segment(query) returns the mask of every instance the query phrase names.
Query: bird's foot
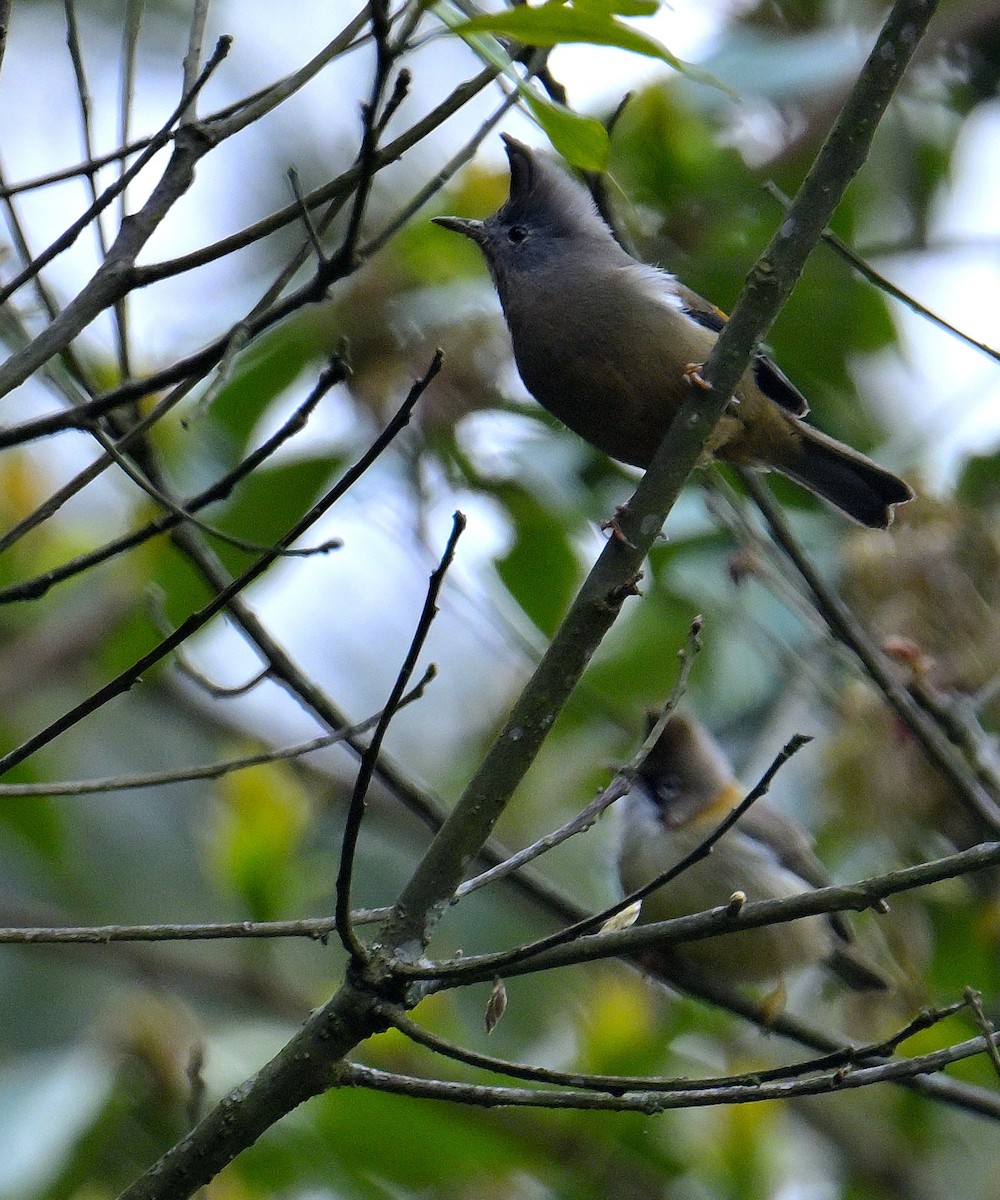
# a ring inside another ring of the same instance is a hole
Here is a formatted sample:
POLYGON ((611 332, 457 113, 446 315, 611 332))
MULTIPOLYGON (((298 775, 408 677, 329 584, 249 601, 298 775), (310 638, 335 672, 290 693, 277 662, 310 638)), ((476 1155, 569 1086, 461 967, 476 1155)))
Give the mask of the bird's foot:
POLYGON ((685 381, 689 386, 698 388, 707 391, 712 390, 713 385, 703 378, 700 372, 704 364, 691 362, 686 364, 683 371, 683 377, 685 381))
POLYGON ((611 539, 628 549, 635 549, 634 545, 627 537, 620 526, 620 520, 628 511, 628 504, 616 506, 615 511, 612 517, 600 523, 600 528, 604 531, 610 531, 611 539))

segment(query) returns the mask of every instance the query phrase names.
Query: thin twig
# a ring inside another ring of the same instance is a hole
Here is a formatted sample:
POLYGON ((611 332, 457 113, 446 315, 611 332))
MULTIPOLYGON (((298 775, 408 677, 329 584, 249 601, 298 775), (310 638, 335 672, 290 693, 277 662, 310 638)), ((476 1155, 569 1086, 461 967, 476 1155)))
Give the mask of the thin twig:
MULTIPOLYGON (((174 110, 146 148, 115 182, 108 186, 93 204, 21 272, 0 290, 0 306, 47 264, 73 244, 81 232, 107 207, 115 200, 151 159, 170 140, 170 133, 186 103, 193 99, 228 53, 232 40, 224 37, 219 39, 214 52, 197 81, 192 95, 182 102, 182 106, 174 110)), ((21 375, 9 371, 14 382, 4 379, 2 386, 4 394, 28 376, 37 364, 33 363, 32 368, 21 375)))
MULTIPOLYGON (((902 303, 913 312, 996 361, 1000 361, 1000 351, 983 342, 979 341, 944 319, 890 281, 828 228, 822 235, 822 241, 847 262, 861 275, 880 290, 902 303)), ((790 200, 773 181, 767 181, 764 186, 767 192, 787 209, 790 200)))
POLYGON ((357 844, 366 807, 366 797, 384 737, 402 699, 437 612, 437 599, 446 574, 453 560, 457 543, 466 526, 466 518, 460 511, 453 515, 452 530, 439 564, 431 574, 423 607, 411 642, 386 704, 377 723, 370 742, 362 756, 346 818, 337 877, 335 914, 338 934, 345 949, 354 960, 364 960, 365 952, 353 931, 350 914, 350 895, 357 844))
POLYGON ((149 497, 162 507, 173 520, 174 525, 183 522, 196 528, 211 537, 246 553, 264 554, 276 551, 281 558, 310 557, 341 548, 343 544, 341 538, 330 539, 316 546, 299 548, 289 547, 279 550, 274 546, 237 536, 196 517, 191 510, 183 506, 145 476, 118 448, 116 442, 95 425, 92 434, 114 463, 149 497))
POLYGON ((997 1044, 997 1036, 993 1022, 986 1016, 982 1003, 982 994, 969 986, 965 991, 965 1000, 986 1041, 990 1061, 995 1073, 1000 1077, 1000 1051, 997 1044))
MULTIPOLYGON (((35 528, 44 523, 63 505, 113 464, 113 457, 106 452, 98 457, 0 537, 0 553, 4 552, 35 528)), ((159 401, 134 425, 116 439, 115 445, 119 451, 137 441, 164 416, 181 401, 194 384, 193 380, 186 383, 181 383, 159 401)), ((91 428, 89 421, 82 427, 91 428)))
POLYGON ((195 0, 193 7, 189 33, 188 46, 182 64, 183 73, 181 95, 188 98, 179 120, 180 125, 189 124, 197 119, 196 97, 197 93, 195 86, 197 81, 203 49, 204 38, 210 0, 195 0))
MULTIPOLYGON (((201 492, 181 503, 180 508, 187 512, 195 512, 214 502, 227 498, 238 484, 289 439, 304 428, 311 414, 325 394, 348 376, 343 361, 336 357, 321 374, 314 388, 280 429, 232 470, 201 492)), ((0 590, 0 604, 36 598, 46 593, 50 587, 176 526, 181 521, 176 512, 170 511, 132 532, 42 574, 0 590)), ((95 478, 102 460, 98 460, 72 480, 45 504, 0 539, 0 552, 47 518, 83 486, 95 478)), ((119 452, 182 397, 166 397, 142 422, 114 443, 119 452)), ((113 460, 107 453, 102 461, 109 466, 113 460)))
MULTIPOLYGON (((0 449, 22 444, 66 430, 88 428, 92 422, 117 408, 184 381, 188 390, 204 374, 217 364, 230 346, 230 334, 226 334, 195 353, 141 380, 129 382, 73 410, 39 418, 0 431, 0 449)), ((446 100, 378 153, 379 167, 395 160, 406 150, 418 142, 482 90, 495 76, 495 70, 485 70, 473 79, 455 89, 446 100)), ((171 261, 171 270, 161 275, 150 273, 150 269, 132 267, 130 271, 131 287, 141 287, 159 278, 181 273, 212 259, 221 257, 299 218, 298 205, 291 205, 276 215, 279 219, 265 231, 258 230, 245 242, 217 243, 208 259, 195 256, 171 261)), ((267 308, 245 322, 248 342, 305 304, 323 296, 326 287, 318 288, 314 278, 286 299, 267 308)), ((318 205, 333 196, 345 199, 358 178, 356 165, 329 185, 306 198, 308 206, 318 205)))
POLYGON ((335 279, 353 266, 362 222, 378 167, 377 156, 379 113, 394 58, 388 43, 390 29, 387 0, 369 0, 369 14, 376 55, 370 97, 362 110, 363 125, 361 142, 356 161, 358 177, 344 235, 337 253, 328 262, 321 259, 317 282, 335 279))
POLYGON ((106 684, 40 731, 0 758, 0 776, 116 696, 128 690, 145 672, 205 625, 235 597, 268 569, 280 556, 280 551, 290 545, 330 508, 369 468, 408 422, 412 409, 440 366, 439 354, 428 373, 414 385, 405 401, 369 449, 305 515, 296 520, 270 551, 262 555, 204 606, 189 617, 169 636, 106 684))
POLYGON ((687 647, 678 652, 681 668, 675 685, 658 718, 639 749, 630 761, 617 772, 608 786, 602 789, 594 800, 558 829, 547 834, 522 850, 460 885, 456 890, 454 901, 459 901, 471 893, 512 874, 538 857, 571 838, 589 829, 609 807, 627 794, 644 761, 655 745, 671 714, 684 693, 695 656, 701 648, 700 634, 703 627, 703 617, 695 617, 689 630, 687 647))
MULTIPOLYGON (((627 1076, 563 1071, 510 1061, 483 1054, 440 1038, 419 1025, 397 1006, 383 1005, 382 1012, 388 1022, 412 1041, 435 1053, 464 1064, 510 1077, 562 1087, 583 1088, 617 1094, 628 1091, 692 1091, 720 1087, 763 1084, 822 1072, 827 1073, 850 1067, 873 1065, 888 1058, 906 1040, 968 1007, 966 1000, 935 1008, 923 1010, 894 1035, 879 1042, 860 1046, 846 1046, 836 1051, 795 1063, 733 1075, 708 1078, 627 1076)), ((993 1037, 993 1030, 981 1030, 988 1039, 993 1037)))
MULTIPOLYGON (((808 1078, 762 1083, 752 1082, 673 1091, 633 1091, 620 1096, 582 1089, 551 1090, 490 1086, 423 1079, 389 1072, 351 1062, 342 1064, 339 1082, 407 1096, 450 1101, 477 1107, 522 1107, 600 1111, 630 1111, 653 1115, 673 1109, 751 1103, 833 1093, 890 1082, 898 1082, 940 1071, 946 1066, 986 1053, 988 1040, 981 1036, 912 1058, 893 1059, 879 1065, 839 1070, 808 1078)), ((1000 1101, 993 1112, 993 1120, 1000 1120, 1000 1101)))
MULTIPOLYGON (((396 973, 408 979, 436 980, 437 986, 453 987, 493 979, 497 974, 520 975, 615 956, 632 956, 652 946, 659 948, 821 914, 878 909, 885 898, 987 869, 1000 863, 1000 842, 987 842, 961 852, 844 885, 834 885, 805 891, 782 899, 746 902, 735 914, 727 903, 697 914, 611 932, 585 935, 538 952, 534 944, 511 951, 465 956, 436 963, 399 961, 393 966, 396 973), (531 951, 529 958, 521 950, 531 951)), ((592 925, 595 918, 587 918, 586 925, 592 925)))
MULTIPOLYGON (((299 744, 195 767, 155 773, 108 777, 102 779, 16 784, 0 784, 0 800, 27 797, 82 796, 148 788, 216 778, 241 770, 302 757, 328 747, 355 739, 374 728, 381 715, 381 711, 367 718, 299 744)), ((397 711, 420 699, 434 676, 434 671, 430 666, 421 679, 399 702, 397 711)))
POLYGON ((286 173, 290 188, 300 211, 300 216, 310 244, 318 262, 326 262, 326 256, 311 212, 305 203, 302 195, 297 168, 293 165, 289 167, 286 173))
MULTIPOLYGON (((128 144, 135 93, 135 79, 136 59, 144 5, 144 0, 128 0, 123 24, 121 50, 122 72, 118 118, 118 141, 121 146, 128 144)), ((130 349, 128 296, 123 295, 116 302, 114 308, 118 342, 119 372, 124 379, 132 375, 130 349)), ((120 192, 118 199, 118 219, 119 227, 127 220, 129 212, 128 191, 127 187, 120 192)), ((118 172, 120 178, 126 169, 128 159, 119 159, 118 172)), ((89 150, 88 157, 93 162, 93 151, 89 150)), ((100 219, 96 223, 100 228, 100 219)))
POLYGON ((575 922, 547 936, 496 955, 497 973, 508 973, 511 966, 523 963, 554 948, 567 943, 601 925, 680 875, 709 854, 712 848, 727 831, 734 826, 755 802, 766 794, 777 772, 811 738, 795 734, 776 756, 755 787, 727 815, 702 842, 670 868, 662 872, 643 886, 594 915, 575 922))
MULTIPOLYGON (((366 25, 367 15, 363 7, 341 32, 326 45, 306 66, 277 81, 226 105, 207 116, 204 121, 210 125, 220 127, 232 116, 250 111, 252 120, 264 114, 259 106, 265 104, 268 112, 276 103, 287 98, 311 79, 322 66, 358 44, 356 33, 366 25)), ((144 137, 135 139, 91 160, 54 171, 13 184, 0 187, 0 198, 43 188, 59 182, 85 175, 88 171, 121 161, 149 147, 154 137, 144 137)), ((9 13, 12 0, 0 0, 0 18, 9 13)), ((0 37, 6 31, 4 26, 0 31, 0 37)))
POLYGON ((889 660, 870 640, 851 611, 823 579, 793 535, 783 514, 763 483, 745 469, 739 468, 741 480, 763 515, 776 541, 805 582, 833 636, 850 649, 886 700, 918 740, 930 760, 952 784, 963 805, 995 835, 1000 833, 1000 810, 996 799, 972 773, 963 758, 939 727, 929 720, 909 692, 895 680, 889 660))
MULTIPOLYGON (((91 116, 92 112, 91 99, 80 43, 76 14, 75 0, 64 0, 64 11, 66 23, 66 39, 75 79, 86 162, 92 165, 94 157, 93 137, 91 116)), ((93 204, 98 197, 96 178, 96 168, 91 165, 84 173, 93 204)), ((102 259, 107 253, 107 244, 101 220, 97 219, 94 223, 96 240, 102 259)))
MULTIPOLYGON (((325 943, 335 930, 335 922, 332 917, 266 922, 241 921, 218 923, 172 923, 133 925, 119 924, 99 926, 45 926, 0 928, 0 944, 29 945, 104 945, 123 942, 184 942, 188 941, 304 938, 325 943)), ((386 909, 360 909, 351 914, 352 920, 356 925, 372 924, 384 918, 386 909)))

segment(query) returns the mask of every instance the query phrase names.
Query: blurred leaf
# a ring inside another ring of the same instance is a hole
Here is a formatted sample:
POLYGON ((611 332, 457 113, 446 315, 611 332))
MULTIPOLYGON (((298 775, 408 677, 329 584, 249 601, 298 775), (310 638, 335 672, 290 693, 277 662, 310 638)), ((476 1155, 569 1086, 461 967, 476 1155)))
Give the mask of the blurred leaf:
POLYGON ((628 17, 652 16, 660 9, 660 0, 573 0, 574 7, 579 10, 592 11, 603 14, 611 13, 628 17))
POLYGON ((294 909, 299 893, 298 851, 311 819, 309 799, 291 770, 283 764, 274 763, 227 775, 220 781, 219 788, 222 803, 210 851, 216 870, 226 886, 239 896, 254 920, 273 920, 294 909))
POLYGON ((457 1195, 476 1180, 490 1179, 495 1195, 505 1194, 499 1184, 516 1166, 538 1169, 545 1165, 542 1147, 533 1152, 509 1124, 505 1127, 461 1106, 415 1104, 398 1097, 384 1096, 361 1088, 328 1092, 317 1107, 317 1129, 342 1163, 360 1182, 373 1179, 389 1180, 410 1189, 435 1190, 447 1179, 457 1195), (357 1137, 360 1129, 379 1130, 378 1155, 374 1156, 366 1138, 357 1137))
POLYGON ((729 1105, 722 1112, 716 1144, 720 1152, 720 1192, 724 1188, 742 1200, 766 1200, 774 1195, 776 1183, 775 1127, 780 1118, 777 1107, 759 1104, 729 1105))
MULTIPOLYGON (((0 827, 14 835, 51 867, 57 867, 62 863, 67 844, 64 822, 57 801, 41 797, 7 798, 0 798, 0 827)), ((4 777, 4 783, 29 782, 24 776, 14 779, 15 771, 4 777)))
MULTIPOLYGON (((153 580, 162 593, 163 613, 172 626, 178 625, 196 610, 205 605, 211 597, 212 593, 200 573, 196 571, 187 558, 168 542, 163 541, 165 550, 153 580)), ((152 627, 147 618, 146 625, 152 627)))
POLYGON ((64 1200, 85 1195, 116 1195, 172 1145, 185 1131, 183 1104, 160 1088, 147 1063, 127 1047, 115 1047, 123 1052, 113 1080, 108 1080, 107 1092, 96 1101, 88 1095, 87 1103, 93 1114, 57 1167, 54 1179, 34 1194, 41 1200, 64 1200))
MULTIPOLYGON (((218 517, 208 516, 208 521, 235 536, 265 545, 273 544, 306 512, 319 496, 325 483, 337 470, 339 460, 324 456, 297 460, 293 462, 261 467, 240 485, 218 517)), ((216 540, 215 549, 233 572, 244 570, 250 561, 246 552, 216 540)))
MULTIPOLYGON (((949 997, 960 996, 966 986, 972 986, 994 997, 1000 989, 1000 960, 997 955, 998 932, 996 915, 989 903, 981 907, 978 921, 967 902, 957 902, 965 889, 959 884, 952 903, 937 903, 928 906, 934 927, 934 957, 932 975, 937 993, 949 997)), ((963 899, 969 900, 966 891, 963 899)))
POLYGON ((527 45, 542 47, 574 42, 613 46, 661 60, 680 70, 681 62, 655 39, 617 20, 607 12, 594 7, 567 6, 556 0, 537 7, 522 6, 495 14, 482 15, 456 26, 454 31, 463 36, 467 34, 487 34, 513 38, 527 45))
POLYGON ((567 161, 583 170, 597 172, 605 170, 608 159, 610 144, 606 128, 596 119, 578 115, 565 107, 547 99, 530 89, 524 89, 523 96, 531 111, 555 148, 567 161))
POLYGON ((268 407, 324 350, 323 326, 314 309, 279 325, 253 342, 249 348, 237 357, 232 375, 211 403, 210 416, 213 426, 224 430, 231 440, 233 459, 240 457, 247 447, 252 432, 268 407))
POLYGON ((1000 499, 1000 451, 992 454, 971 456, 963 467, 956 486, 957 497, 971 507, 987 509, 995 507, 1000 499))
POLYGON ((578 582, 580 569, 570 545, 565 526, 533 496, 518 485, 510 484, 491 489, 504 505, 514 525, 515 538, 513 546, 496 564, 499 576, 527 615, 546 634, 552 633, 564 615, 578 582))

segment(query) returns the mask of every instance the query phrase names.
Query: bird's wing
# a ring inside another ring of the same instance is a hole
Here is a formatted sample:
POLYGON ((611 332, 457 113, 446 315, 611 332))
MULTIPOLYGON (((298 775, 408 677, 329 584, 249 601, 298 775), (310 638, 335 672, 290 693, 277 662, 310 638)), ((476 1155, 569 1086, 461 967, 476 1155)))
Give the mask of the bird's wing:
MULTIPOLYGON (((772 807, 765 802, 756 802, 740 820, 737 826, 746 835, 766 844, 782 866, 815 888, 828 886, 832 881, 825 867, 815 854, 808 836, 799 824, 780 810, 772 807), (774 848, 776 843, 782 847, 779 853, 774 848)), ((851 941, 853 936, 845 918, 839 913, 832 913, 827 915, 836 935, 846 942, 851 941)))
MULTIPOLYGON (((754 379, 763 393, 793 415, 801 417, 806 415, 809 410, 807 401, 772 360, 765 354, 757 352, 753 360, 754 379)), ((721 331, 727 320, 726 313, 710 304, 694 291, 678 283, 677 291, 683 303, 685 312, 693 321, 717 333, 721 331)))

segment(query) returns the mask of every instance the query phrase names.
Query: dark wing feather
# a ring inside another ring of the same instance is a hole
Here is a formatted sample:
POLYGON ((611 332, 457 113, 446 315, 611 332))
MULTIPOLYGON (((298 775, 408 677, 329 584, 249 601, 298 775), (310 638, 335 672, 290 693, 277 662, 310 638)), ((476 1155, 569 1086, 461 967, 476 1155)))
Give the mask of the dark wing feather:
MULTIPOLYGON (((831 881, 826 869, 813 851, 810 839, 801 826, 783 812, 762 801, 757 801, 741 819, 738 826, 744 834, 768 845, 781 865, 815 888, 827 886, 831 881), (775 846, 782 848, 775 853, 775 846)), ((852 932, 842 913, 830 913, 827 917, 837 936, 846 942, 852 941, 852 932)))
MULTIPOLYGON (((763 393, 792 415, 804 417, 809 410, 806 400, 773 361, 765 354, 757 352, 753 360, 754 379, 763 393)), ((692 320, 716 333, 720 332, 727 320, 725 313, 711 305, 695 292, 682 285, 678 285, 678 293, 685 307, 685 312, 692 320)))
POLYGON ((804 397, 770 358, 759 351, 753 359, 754 378, 763 393, 794 416, 803 417, 808 414, 809 406, 804 397))

